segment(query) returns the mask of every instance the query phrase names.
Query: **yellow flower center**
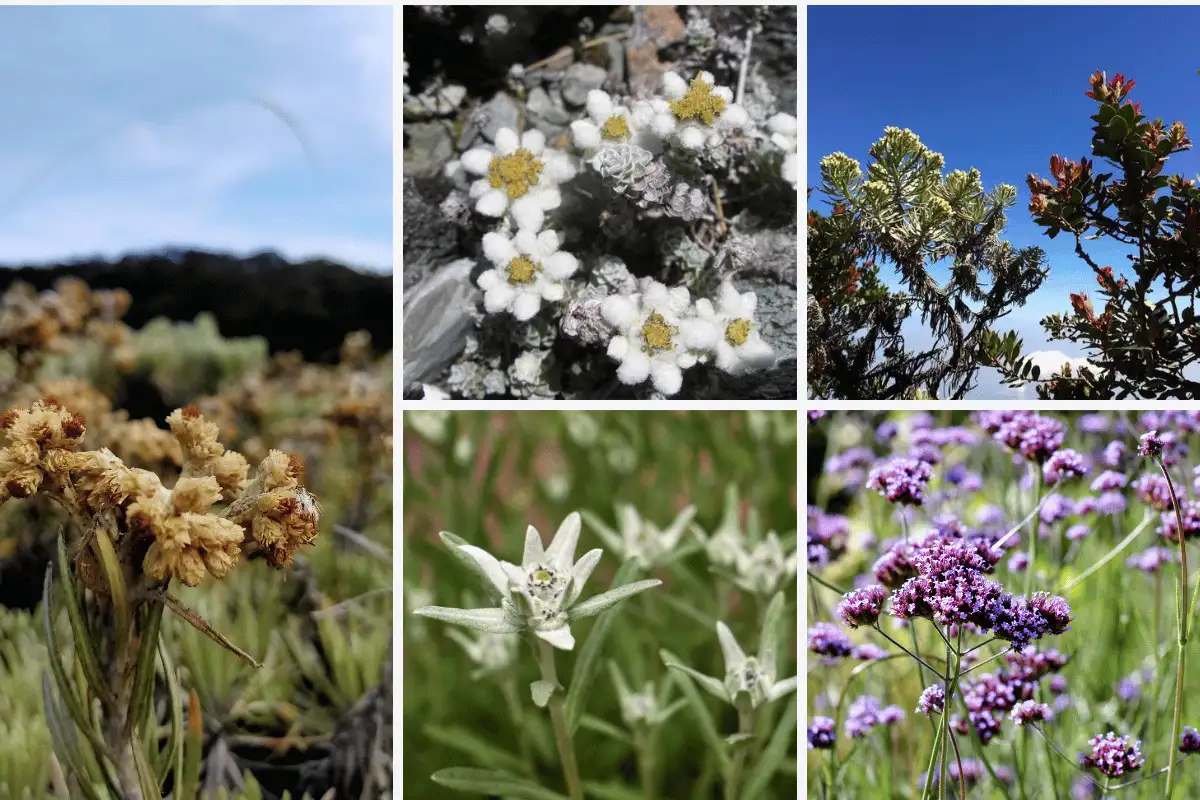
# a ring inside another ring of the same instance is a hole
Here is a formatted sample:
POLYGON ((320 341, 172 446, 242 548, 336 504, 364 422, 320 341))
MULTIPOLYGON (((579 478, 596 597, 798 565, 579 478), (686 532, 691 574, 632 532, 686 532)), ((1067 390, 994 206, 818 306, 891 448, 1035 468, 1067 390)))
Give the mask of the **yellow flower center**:
POLYGON ((519 255, 511 260, 507 267, 509 284, 531 284, 535 279, 536 273, 542 271, 542 267, 523 255, 519 255))
POLYGON ((543 569, 541 569, 534 572, 533 577, 534 581, 542 582, 549 581, 551 577, 550 573, 543 569))
POLYGON ((624 117, 617 115, 612 115, 604 124, 601 129, 602 137, 606 139, 618 140, 626 138, 630 135, 630 130, 624 117))
POLYGON ((493 157, 488 167, 488 181, 493 188, 504 188, 510 200, 516 199, 525 195, 538 181, 543 168, 542 162, 536 159, 530 151, 524 148, 520 148, 510 155, 493 157))
POLYGON ((642 350, 650 354, 670 350, 672 346, 672 337, 678 333, 678 327, 668 325, 662 315, 657 312, 652 312, 642 327, 641 332, 645 345, 642 350))
POLYGON ((732 346, 739 346, 746 342, 751 331, 751 324, 749 320, 741 319, 736 319, 729 323, 725 332, 725 340, 732 346))
POLYGON ((725 111, 726 101, 721 97, 713 93, 713 86, 698 76, 692 81, 686 94, 680 99, 670 101, 670 107, 675 116, 681 120, 698 118, 706 125, 711 126, 716 118, 725 111))

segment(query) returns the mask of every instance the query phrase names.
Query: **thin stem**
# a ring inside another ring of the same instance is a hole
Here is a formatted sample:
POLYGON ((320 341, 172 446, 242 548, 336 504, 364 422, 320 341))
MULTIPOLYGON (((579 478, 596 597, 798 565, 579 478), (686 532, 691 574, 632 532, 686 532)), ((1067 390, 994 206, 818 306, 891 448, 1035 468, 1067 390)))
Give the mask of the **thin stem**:
POLYGON ((570 800, 583 800, 584 797, 574 749, 564 712, 564 692, 557 681, 554 650, 550 644, 539 638, 537 642, 542 679, 555 687, 548 703, 558 751, 570 800))
POLYGON ((939 800, 944 800, 947 777, 946 773, 948 750, 947 741, 951 734, 949 728, 949 709, 954 688, 950 676, 952 672, 957 674, 957 668, 951 671, 950 667, 953 649, 949 640, 948 631, 942 635, 946 645, 946 652, 947 674, 944 680, 944 689, 943 712, 941 716, 942 734, 942 748, 940 756, 938 791, 939 800))
MULTIPOLYGON (((1024 583, 1024 594, 1027 599, 1031 596, 1033 577, 1036 565, 1037 546, 1041 519, 1033 519, 1032 529, 1027 552, 1028 560, 1024 583)), ((1043 481, 1041 466, 1035 464, 1033 468, 1035 475, 1035 508, 1040 507, 1043 481)))
POLYGON ((1178 599, 1178 649, 1175 695, 1172 729, 1172 733, 1169 741, 1169 755, 1165 793, 1165 797, 1169 798, 1173 795, 1176 775, 1175 771, 1177 748, 1180 730, 1186 657, 1186 647, 1189 632, 1188 615, 1188 576, 1186 538, 1180 507, 1173 482, 1162 458, 1158 457, 1156 461, 1167 482, 1176 516, 1180 563, 1180 589, 1178 599))
MULTIPOLYGON (((735 747, 735 757, 731 769, 730 776, 725 788, 725 800, 737 800, 740 781, 745 765, 747 750, 747 741, 738 741, 735 747)), ((753 729, 753 710, 748 707, 741 707, 739 711, 739 734, 751 734, 753 729)))
POLYGON ((1010 647, 967 669, 962 671, 959 675, 960 678, 968 674, 1005 655, 1015 649, 1010 646, 1010 647))
MULTIPOLYGON (((898 647, 904 652, 933 673, 938 678, 944 681, 946 677, 922 659, 922 658, 910 651, 885 632, 876 624, 874 628, 890 642, 898 647)), ((923 687, 926 685, 923 672, 921 678, 923 687)), ((914 627, 910 623, 910 629, 914 627)))

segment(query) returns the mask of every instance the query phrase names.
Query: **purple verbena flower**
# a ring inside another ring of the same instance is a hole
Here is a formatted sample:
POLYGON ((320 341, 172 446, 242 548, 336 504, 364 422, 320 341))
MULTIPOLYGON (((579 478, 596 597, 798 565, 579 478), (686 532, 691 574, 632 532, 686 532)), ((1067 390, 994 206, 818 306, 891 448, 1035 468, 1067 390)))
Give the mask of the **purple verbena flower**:
POLYGON ((856 628, 862 626, 872 626, 878 621, 888 591, 881 585, 873 585, 864 588, 855 590, 846 594, 836 608, 836 613, 849 628, 856 628))
POLYGON ((1110 421, 1108 417, 1102 414, 1096 413, 1082 414, 1077 420, 1076 426, 1081 432, 1095 434, 1108 432, 1110 428, 1110 421))
POLYGON ((1104 735, 1096 735, 1090 741, 1091 753, 1080 753, 1079 758, 1081 765, 1095 768, 1109 778, 1117 777, 1141 768, 1145 762, 1140 750, 1141 740, 1133 740, 1127 735, 1118 736, 1111 731, 1104 735))
POLYGON ((811 423, 825 416, 826 412, 822 410, 809 410, 807 413, 808 421, 811 423))
MULTIPOLYGON (((1178 510, 1183 526, 1184 540, 1191 540, 1200 535, 1200 501, 1189 501, 1183 501, 1182 507, 1178 510)), ((1174 510, 1162 512, 1161 517, 1162 524, 1156 531, 1171 543, 1179 543, 1179 521, 1174 510)))
POLYGON ((808 727, 808 749, 832 749, 836 742, 835 720, 824 716, 814 716, 808 727))
POLYGON ((891 441, 898 433, 898 425, 893 421, 889 420, 885 420, 877 426, 875 433, 875 437, 878 444, 883 445, 891 441))
POLYGON ((911 458, 896 457, 872 469, 867 486, 877 491, 891 502, 901 504, 920 505, 924 503, 923 493, 932 475, 932 470, 928 463, 911 458))
POLYGON ((1200 731, 1190 726, 1184 726, 1181 735, 1179 747, 1179 751, 1183 753, 1191 753, 1200 752, 1200 731))
POLYGON ((915 712, 931 716, 943 713, 944 708, 945 692, 945 686, 940 684, 933 684, 926 688, 921 694, 915 712))
POLYGON ((1105 492, 1096 499, 1096 511, 1102 515, 1111 516, 1115 516, 1124 512, 1127 507, 1127 502, 1123 493, 1115 492, 1105 492))
POLYGON ((852 702, 847 712, 845 727, 846 734, 852 738, 859 738, 865 736, 875 727, 880 724, 880 700, 872 695, 862 695, 852 702))
POLYGON ((1068 528, 1065 534, 1067 539, 1074 541, 1083 539, 1090 535, 1091 531, 1090 526, 1085 523, 1079 523, 1068 528))
POLYGON ((1126 561, 1126 566, 1138 569, 1150 574, 1154 574, 1161 571, 1162 567, 1177 560, 1176 550, 1164 547, 1152 546, 1140 553, 1129 557, 1126 561))
POLYGON ((1106 465, 1114 469, 1119 469, 1124 461, 1126 453, 1126 446, 1123 441, 1118 440, 1114 440, 1104 448, 1101 459, 1106 465))
POLYGON ((1039 512, 1039 517, 1044 524, 1049 525, 1075 514, 1075 504, 1071 499, 1056 493, 1047 496, 1044 501, 1039 512))
POLYGON ((1140 437, 1138 453, 1141 457, 1158 458, 1162 456, 1165 443, 1163 439, 1156 430, 1151 430, 1140 437))
POLYGON ((1000 426, 993 437, 1010 449, 1020 453, 1027 460, 1042 464, 1063 445, 1065 431, 1065 426, 1057 420, 1032 412, 1018 412, 1009 421, 1000 426))
POLYGON ((1093 492, 1103 492, 1117 490, 1124 488, 1129 478, 1123 473, 1110 470, 1106 470, 1093 480, 1090 487, 1093 492))
POLYGON ((1134 483, 1132 487, 1136 497, 1159 511, 1163 511, 1173 508, 1170 489, 1167 479, 1161 474, 1146 473, 1139 477, 1134 483))
POLYGON ((913 548, 905 542, 897 542, 878 559, 873 566, 873 572, 877 580, 886 587, 897 590, 907 580, 917 575, 917 571, 909 559, 913 548))
POLYGON ((1062 597, 1045 592, 1034 592, 1029 601, 1029 606, 1033 612, 1040 616, 1046 623, 1048 632, 1053 635, 1059 635, 1070 629, 1068 624, 1072 621, 1070 604, 1062 597))
POLYGON ((888 652, 876 644, 869 642, 854 646, 851 657, 856 660, 869 661, 884 658, 888 655, 888 652))
POLYGON ((893 725, 897 724, 903 720, 905 713, 903 709, 897 705, 889 705, 880 710, 878 717, 880 725, 893 725))
POLYGON ((1027 724, 1051 721, 1053 713, 1048 705, 1031 700, 1026 700, 1014 705, 1010 712, 1010 718, 1016 725, 1023 727, 1027 724))
POLYGON ((808 649, 813 653, 831 658, 839 658, 849 656, 852 651, 852 642, 845 632, 833 624, 825 622, 818 622, 808 629, 808 649))
POLYGON ((1070 478, 1083 476, 1090 470, 1082 455, 1071 449, 1065 448, 1056 451, 1047 459, 1043 466, 1043 472, 1045 480, 1048 485, 1053 485, 1070 478))

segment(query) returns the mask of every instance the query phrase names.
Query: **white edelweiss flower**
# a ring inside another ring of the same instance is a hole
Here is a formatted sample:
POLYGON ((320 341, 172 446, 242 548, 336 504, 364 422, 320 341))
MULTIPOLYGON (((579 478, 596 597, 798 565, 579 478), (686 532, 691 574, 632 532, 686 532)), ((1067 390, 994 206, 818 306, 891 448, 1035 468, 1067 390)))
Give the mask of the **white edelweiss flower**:
POLYGON ((697 317, 709 322, 718 335, 711 344, 716 353, 716 367, 732 375, 740 375, 751 371, 769 368, 774 362, 774 351, 761 337, 754 318, 758 297, 752 292, 738 293, 730 281, 724 281, 720 287, 716 307, 707 299, 696 301, 697 317))
POLYGON ((737 486, 731 483, 726 486, 722 518, 716 529, 711 533, 706 533, 697 525, 693 524, 690 529, 704 547, 711 564, 721 567, 733 567, 743 549, 743 541, 746 535, 739 522, 740 501, 737 486))
POLYGON ((726 624, 720 621, 716 623, 717 634, 725 665, 724 680, 706 675, 680 662, 667 653, 662 657, 667 666, 683 672, 696 680, 699 685, 715 696, 741 709, 756 709, 761 705, 781 698, 795 691, 797 683, 797 676, 776 681, 776 651, 784 602, 783 593, 775 593, 764 616, 758 656, 747 656, 726 624))
POLYGON ((446 635, 461 646, 468 656, 478 667, 471 674, 472 680, 477 680, 484 675, 503 672, 516 661, 517 653, 517 640, 511 637, 498 634, 479 633, 473 636, 469 636, 457 630, 449 630, 446 635))
POLYGON ((581 528, 580 514, 572 512, 564 521, 545 550, 539 532, 530 525, 527 529, 521 566, 503 561, 447 532, 441 534, 443 541, 473 568, 500 605, 492 608, 464 609, 430 606, 417 609, 412 613, 492 633, 516 633, 528 630, 555 648, 573 650, 574 642, 569 625, 573 621, 597 614, 629 596, 661 584, 660 580, 641 580, 610 590, 581 603, 577 602, 583 586, 600 559, 603 550, 591 550, 576 562, 574 556, 581 528))
POLYGON ((783 178, 794 186, 798 183, 799 162, 798 158, 797 119, 793 116, 782 112, 774 115, 767 121, 767 127, 771 134, 770 138, 773 143, 786 153, 781 169, 781 174, 783 178))
POLYGON ((750 125, 749 115, 741 106, 733 102, 733 92, 727 87, 717 86, 713 75, 706 71, 699 72, 689 83, 676 73, 669 71, 663 74, 663 89, 666 99, 658 98, 651 102, 655 113, 651 121, 651 128, 659 135, 665 138, 671 136, 685 148, 693 150, 715 147, 723 143, 729 134, 750 125))
POLYGON ((637 101, 628 106, 616 103, 609 94, 601 90, 590 90, 587 96, 586 106, 587 118, 575 121, 571 125, 574 144, 583 151, 602 150, 625 143, 632 143, 653 153, 662 152, 662 142, 650 126, 655 113, 651 104, 645 101, 637 101))
POLYGON ((676 551, 685 531, 695 515, 696 507, 690 505, 683 509, 664 530, 653 523, 642 518, 634 506, 622 502, 615 505, 617 520, 617 530, 610 529, 599 516, 587 511, 582 512, 584 520, 593 528, 607 546, 618 553, 625 559, 637 559, 645 569, 662 564, 681 554, 676 551))
POLYGON ((511 237, 499 232, 486 232, 482 241, 484 256, 495 266, 480 275, 476 283, 484 292, 484 306, 487 311, 494 314, 508 312, 521 321, 526 321, 537 315, 543 300, 556 303, 565 297, 565 280, 575 273, 579 263, 573 255, 559 250, 559 235, 551 230, 535 233, 532 229, 524 228, 511 237))
POLYGON ((608 661, 608 667, 617 695, 622 719, 631 730, 661 725, 688 702, 685 698, 667 706, 671 685, 669 681, 663 682, 661 689, 657 689, 653 681, 646 681, 640 691, 633 691, 614 661, 608 661))
POLYGON ((480 147, 469 150, 461 157, 461 167, 470 174, 482 176, 471 184, 469 194, 476 201, 475 210, 484 216, 499 217, 509 214, 519 229, 541 230, 546 211, 556 208, 562 203, 558 185, 575 177, 576 169, 568 155, 546 147, 545 135, 537 130, 529 130, 519 137, 514 130, 503 128, 496 134, 494 147, 480 147))
POLYGON ((797 571, 797 556, 795 552, 789 554, 785 552, 782 542, 774 531, 769 531, 762 541, 750 543, 740 548, 736 556, 734 565, 737 575, 736 583, 743 588, 759 595, 768 595, 780 589, 788 579, 794 578, 797 571))
POLYGON ((693 350, 693 342, 703 342, 712 336, 702 328, 697 330, 698 321, 691 313, 690 295, 686 287, 671 288, 650 279, 643 279, 640 292, 628 296, 619 294, 606 297, 601 308, 601 316, 620 332, 609 341, 607 355, 620 362, 617 374, 619 380, 626 385, 636 385, 650 379, 655 389, 667 396, 676 394, 682 386, 682 370, 691 367, 700 360, 693 350))

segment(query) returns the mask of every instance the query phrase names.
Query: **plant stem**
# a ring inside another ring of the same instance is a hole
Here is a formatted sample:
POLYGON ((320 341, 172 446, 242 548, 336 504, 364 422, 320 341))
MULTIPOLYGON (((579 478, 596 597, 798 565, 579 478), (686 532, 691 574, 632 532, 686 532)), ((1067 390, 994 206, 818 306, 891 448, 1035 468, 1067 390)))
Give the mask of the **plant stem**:
POLYGON ((583 795, 576 757, 564 712, 564 692, 557 680, 554 651, 551 645, 539 638, 537 642, 542 679, 555 687, 548 704, 557 747, 570 800, 583 800, 583 795))
MULTIPOLYGON (((736 753, 731 769, 730 776, 725 789, 725 800, 737 800, 741 777, 745 767, 746 756, 748 749, 746 741, 738 741, 735 747, 736 753)), ((753 710, 748 707, 739 707, 739 734, 751 734, 753 730, 753 710)))
POLYGON ((515 727, 520 755, 531 777, 536 774, 536 766, 524 722, 524 715, 520 704, 515 677, 510 675, 502 678, 500 682, 510 716, 515 727))
MULTIPOLYGON (((1028 563, 1026 570, 1024 585, 1024 595, 1028 599, 1031 594, 1033 576, 1035 569, 1036 554, 1041 522, 1040 517, 1035 517, 1032 522, 1032 530, 1027 551, 1028 563)), ((1035 480, 1035 508, 1040 505, 1042 489, 1042 471, 1040 465, 1034 465, 1035 480)))
POLYGON ((1176 756, 1180 730, 1186 657, 1186 647, 1189 632, 1188 618, 1190 609, 1188 605, 1188 573, 1186 543, 1186 532, 1183 524, 1180 507, 1173 482, 1162 459, 1159 456, 1156 460, 1168 484, 1176 517, 1180 562, 1180 588, 1178 600, 1178 628, 1177 647, 1178 652, 1172 733, 1168 743, 1169 751, 1165 797, 1170 798, 1174 793, 1176 756))

